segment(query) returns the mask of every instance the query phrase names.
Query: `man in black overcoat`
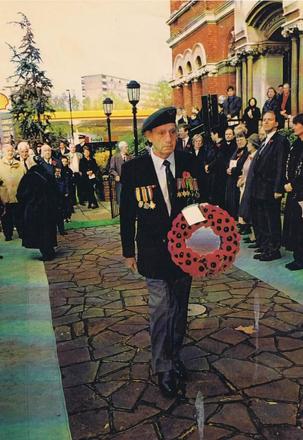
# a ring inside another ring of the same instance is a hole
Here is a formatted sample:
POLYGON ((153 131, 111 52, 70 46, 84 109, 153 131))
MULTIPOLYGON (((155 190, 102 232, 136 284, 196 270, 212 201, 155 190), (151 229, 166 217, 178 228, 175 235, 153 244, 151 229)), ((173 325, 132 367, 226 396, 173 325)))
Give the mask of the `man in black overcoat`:
MULTIPOLYGON (((32 167, 23 177, 19 185, 17 193, 17 199, 23 205, 24 219, 24 227, 22 241, 22 245, 27 248, 39 249, 42 255, 42 260, 47 261, 52 260, 55 256, 54 248, 57 244, 57 230, 56 232, 58 200, 59 195, 54 176, 48 171, 44 164, 44 160, 37 157, 38 164, 32 167)), ((46 146, 42 145, 42 152, 46 146)))
POLYGON ((256 234, 257 241, 260 246, 260 252, 253 257, 262 261, 271 261, 281 258, 280 250, 281 242, 281 201, 284 191, 286 160, 289 150, 289 144, 288 139, 277 132, 278 123, 276 113, 269 111, 264 114, 262 124, 266 133, 266 137, 255 156, 252 166, 254 175, 251 190, 252 221, 256 234))
POLYGON ((191 284, 191 278, 173 263, 168 248, 167 234, 171 227, 173 219, 188 204, 192 203, 193 199, 176 192, 179 179, 186 170, 192 178, 194 174, 193 156, 183 152, 175 151, 176 141, 177 136, 175 123, 176 111, 175 107, 168 107, 157 111, 145 120, 142 131, 152 144, 151 154, 142 156, 123 164, 121 179, 122 186, 120 210, 122 247, 127 267, 134 271, 138 270, 141 275, 145 276, 149 293, 149 305, 153 371, 158 375, 158 381, 162 394, 167 397, 172 397, 177 394, 179 385, 185 378, 186 373, 185 368, 179 357, 186 328, 188 302, 191 284))

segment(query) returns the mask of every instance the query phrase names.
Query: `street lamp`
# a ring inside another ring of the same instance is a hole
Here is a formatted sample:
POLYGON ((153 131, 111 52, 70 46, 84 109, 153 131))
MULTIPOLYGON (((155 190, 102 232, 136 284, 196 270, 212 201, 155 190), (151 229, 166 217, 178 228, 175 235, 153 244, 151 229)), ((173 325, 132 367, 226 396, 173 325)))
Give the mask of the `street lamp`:
POLYGON ((113 102, 111 98, 105 98, 103 101, 103 109, 105 114, 107 118, 107 128, 108 136, 110 151, 110 159, 112 156, 112 151, 111 136, 110 117, 112 113, 113 107, 113 102))
MULTIPOLYGON (((110 163, 112 155, 112 148, 111 135, 110 118, 113 108, 113 102, 111 98, 108 97, 103 100, 103 106, 104 114, 106 115, 107 119, 107 127, 109 146, 110 150, 109 163, 110 163)), ((109 189, 110 202, 111 210, 111 217, 114 218, 113 197, 112 190, 113 192, 112 181, 112 177, 109 173, 108 179, 109 189)))
POLYGON ((137 110, 136 106, 138 103, 140 99, 140 84, 132 79, 127 85, 128 100, 132 106, 133 120, 134 143, 135 145, 135 156, 139 155, 138 154, 138 141, 137 122, 137 117, 136 119, 137 110))
POLYGON ((65 90, 68 92, 69 102, 70 118, 71 134, 72 142, 74 142, 74 129, 73 125, 72 108, 72 104, 70 90, 68 89, 65 90))

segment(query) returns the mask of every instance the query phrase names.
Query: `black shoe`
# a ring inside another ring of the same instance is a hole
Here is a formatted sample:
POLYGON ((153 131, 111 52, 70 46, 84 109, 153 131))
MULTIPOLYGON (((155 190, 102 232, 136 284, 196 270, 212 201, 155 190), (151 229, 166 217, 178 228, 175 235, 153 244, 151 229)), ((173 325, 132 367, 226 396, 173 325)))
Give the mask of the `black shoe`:
POLYGON ((281 258, 281 254, 280 251, 276 251, 268 254, 264 254, 260 256, 259 260, 262 261, 271 261, 276 260, 281 258))
POLYGON ((51 261, 55 258, 55 254, 51 254, 49 255, 42 255, 41 260, 44 261, 51 261))
POLYGON ((166 372, 158 373, 158 382, 160 390, 163 396, 167 398, 172 398, 176 396, 178 391, 177 387, 176 376, 174 371, 170 371, 166 372))
POLYGON ((263 253, 257 253, 253 256, 253 260, 254 259, 260 260, 261 256, 267 255, 263 253))
POLYGON ((175 369, 175 372, 178 379, 183 380, 183 381, 187 379, 187 371, 184 364, 181 360, 177 360, 174 365, 175 369))
POLYGON ((69 234, 65 231, 59 233, 61 234, 59 235, 64 236, 69 234))
POLYGON ((256 248, 254 252, 259 253, 266 253, 266 249, 265 251, 263 248, 257 247, 259 248, 256 248))
POLYGON ((97 209, 98 207, 99 206, 94 204, 92 205, 91 206, 92 209, 97 209))
POLYGON ((251 249, 259 249, 257 244, 255 243, 248 245, 248 248, 251 249))
POLYGON ((5 237, 5 241, 12 241, 12 237, 5 237))
POLYGON ((244 238, 243 241, 245 243, 251 244, 255 244, 255 240, 251 240, 250 238, 244 238))
POLYGON ((300 264, 295 261, 291 262, 285 265, 286 268, 292 271, 301 270, 303 269, 303 264, 300 264))

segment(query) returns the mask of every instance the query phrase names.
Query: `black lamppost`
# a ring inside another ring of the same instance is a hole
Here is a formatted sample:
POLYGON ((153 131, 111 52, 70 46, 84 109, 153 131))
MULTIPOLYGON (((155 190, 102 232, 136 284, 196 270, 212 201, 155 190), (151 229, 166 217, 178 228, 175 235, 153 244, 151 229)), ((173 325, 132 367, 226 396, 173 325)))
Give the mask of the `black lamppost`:
POLYGON ((68 92, 69 102, 70 118, 71 134, 71 141, 74 142, 74 129, 73 125, 72 108, 72 104, 70 91, 69 89, 65 90, 68 92))
POLYGON ((135 145, 135 156, 139 155, 138 154, 138 141, 137 122, 137 116, 136 118, 137 110, 136 105, 137 105, 140 99, 140 84, 132 79, 127 85, 128 100, 132 106, 133 120, 134 143, 135 145))
POLYGON ((113 102, 111 98, 105 98, 103 101, 103 109, 105 114, 107 118, 107 128, 108 136, 110 151, 110 159, 112 156, 112 151, 111 134, 110 117, 112 113, 113 107, 113 102))

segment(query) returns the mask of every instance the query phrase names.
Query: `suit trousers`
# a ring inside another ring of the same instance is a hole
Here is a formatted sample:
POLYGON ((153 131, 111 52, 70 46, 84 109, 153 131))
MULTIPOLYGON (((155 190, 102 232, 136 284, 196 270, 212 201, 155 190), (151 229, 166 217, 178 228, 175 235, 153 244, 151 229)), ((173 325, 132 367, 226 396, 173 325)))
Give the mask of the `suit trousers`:
POLYGON ((269 254, 279 250, 281 246, 281 199, 275 200, 276 199, 265 200, 253 198, 252 201, 252 219, 253 225, 256 235, 256 241, 264 253, 269 254))
POLYGON ((14 225, 16 227, 18 234, 21 239, 22 235, 22 231, 23 217, 22 219, 23 212, 19 204, 17 203, 7 203, 5 207, 5 213, 2 217, 1 220, 3 232, 5 237, 8 238, 12 238, 14 225))
POLYGON ((169 371, 174 369, 174 362, 178 360, 184 337, 186 332, 188 303, 192 279, 190 276, 185 276, 179 279, 170 281, 148 278, 146 279, 149 295, 150 332, 151 338, 152 360, 152 366, 154 373, 169 371))
POLYGON ((83 177, 78 173, 74 173, 73 176, 73 205, 76 205, 77 203, 77 198, 78 196, 78 202, 81 204, 83 204, 85 200, 85 198, 83 186, 83 177), (76 194, 77 192, 77 197, 76 198, 76 194))

